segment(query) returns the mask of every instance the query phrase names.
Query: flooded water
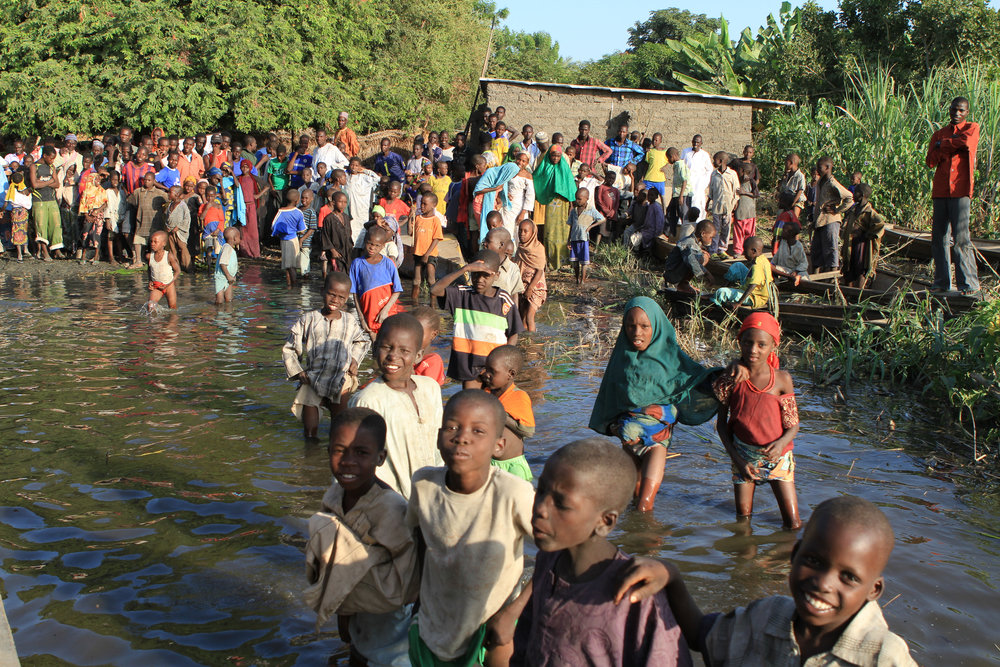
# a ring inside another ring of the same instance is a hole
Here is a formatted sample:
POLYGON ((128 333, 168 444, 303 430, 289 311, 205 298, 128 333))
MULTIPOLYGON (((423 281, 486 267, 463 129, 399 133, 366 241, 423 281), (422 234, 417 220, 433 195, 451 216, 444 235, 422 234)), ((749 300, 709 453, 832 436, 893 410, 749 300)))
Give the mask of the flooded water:
MULTIPOLYGON (((287 290, 279 277, 251 266, 242 277, 233 307, 220 312, 208 303, 212 286, 206 277, 181 277, 179 312, 150 318, 137 315, 146 293, 141 275, 65 279, 0 277, 0 452, 0 585, 19 654, 24 665, 316 665, 345 654, 332 625, 316 636, 313 615, 300 601, 307 516, 316 510, 331 477, 322 450, 305 446, 289 409, 294 386, 285 381, 279 351, 287 330, 301 309, 318 306, 317 283, 287 290)), ((870 498, 886 510, 898 534, 882 602, 891 627, 909 642, 918 661, 927 664, 972 665, 1000 663, 994 628, 1000 620, 1000 502, 997 495, 928 470, 920 454, 938 443, 960 452, 968 446, 920 424, 923 412, 904 401, 862 390, 850 396, 846 406, 799 377, 798 493, 804 519, 820 500, 845 492, 870 498)), ((626 515, 614 539, 627 551, 676 559, 704 610, 722 610, 784 590, 794 535, 780 531, 780 518, 768 487, 759 490, 752 534, 735 524, 728 465, 711 425, 680 430, 653 516, 626 515)), ((589 434, 586 423, 604 365, 588 347, 574 356, 546 360, 545 341, 560 340, 575 346, 590 327, 616 329, 617 315, 553 299, 540 316, 540 331, 524 345, 531 365, 521 384, 533 396, 539 432, 528 443, 530 464, 538 475, 548 453, 571 439, 589 434)), ((438 352, 446 355, 447 339, 440 339, 438 352)))

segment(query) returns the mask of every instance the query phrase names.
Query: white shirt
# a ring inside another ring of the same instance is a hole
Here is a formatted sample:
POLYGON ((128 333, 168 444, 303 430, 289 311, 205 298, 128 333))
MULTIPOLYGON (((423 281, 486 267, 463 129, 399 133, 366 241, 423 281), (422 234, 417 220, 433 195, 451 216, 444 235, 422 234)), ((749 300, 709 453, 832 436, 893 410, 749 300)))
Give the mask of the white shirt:
POLYGON ((316 148, 313 153, 313 169, 315 170, 316 165, 321 162, 325 163, 330 171, 336 168, 345 169, 349 164, 349 160, 337 146, 328 141, 324 146, 316 148))

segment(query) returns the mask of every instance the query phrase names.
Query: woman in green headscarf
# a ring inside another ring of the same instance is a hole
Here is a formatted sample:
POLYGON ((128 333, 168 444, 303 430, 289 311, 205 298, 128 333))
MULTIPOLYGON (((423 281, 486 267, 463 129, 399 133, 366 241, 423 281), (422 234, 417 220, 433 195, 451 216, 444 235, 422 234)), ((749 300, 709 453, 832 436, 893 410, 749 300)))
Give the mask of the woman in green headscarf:
POLYGON ((554 145, 540 158, 533 177, 536 202, 545 206, 545 226, 544 243, 550 270, 557 270, 561 267, 568 252, 569 227, 567 223, 569 217, 571 202, 575 200, 577 185, 568 164, 563 158, 562 145, 554 145))
POLYGON ((634 297, 626 306, 623 324, 603 378, 588 426, 600 434, 617 436, 640 470, 641 481, 636 494, 639 511, 651 511, 662 480, 667 451, 675 422, 694 425, 706 422, 717 413, 719 406, 708 380, 719 369, 706 369, 683 352, 677 343, 674 328, 658 304, 648 297, 634 297))

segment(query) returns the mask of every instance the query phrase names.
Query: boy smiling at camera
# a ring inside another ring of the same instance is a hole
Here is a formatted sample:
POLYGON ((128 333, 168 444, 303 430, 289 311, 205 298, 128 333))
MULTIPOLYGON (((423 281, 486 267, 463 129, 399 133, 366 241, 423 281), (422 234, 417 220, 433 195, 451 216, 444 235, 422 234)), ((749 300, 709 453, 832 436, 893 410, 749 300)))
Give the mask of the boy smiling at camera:
POLYGON ((670 604, 689 644, 703 654, 707 665, 760 665, 817 667, 821 665, 877 665, 881 667, 915 667, 905 641, 890 631, 877 601, 883 595, 885 583, 882 574, 894 545, 894 533, 886 516, 872 502, 848 495, 825 500, 817 506, 793 552, 788 582, 791 595, 766 597, 724 614, 703 614, 686 588, 676 564, 642 559, 631 567, 619 589, 618 600, 634 585, 641 584, 628 598, 633 603, 665 587, 670 604))
POLYGON ((438 432, 441 424, 442 406, 440 386, 434 379, 414 374, 414 364, 422 357, 423 328, 418 319, 409 313, 400 313, 386 318, 375 339, 373 353, 380 376, 351 397, 349 405, 372 408, 386 419, 388 431, 386 439, 387 461, 378 471, 378 477, 408 500, 411 493, 411 477, 421 468, 440 464, 441 460, 436 447, 438 432))
POLYGON ((309 541, 306 548, 307 579, 311 585, 304 592, 304 600, 317 613, 317 630, 332 614, 337 613, 340 636, 351 648, 351 663, 390 665, 406 664, 411 607, 419 588, 419 573, 415 545, 405 523, 406 501, 376 477, 376 471, 386 460, 386 422, 380 415, 368 408, 348 408, 333 419, 328 448, 330 467, 335 481, 324 494, 321 510, 309 519, 309 541))

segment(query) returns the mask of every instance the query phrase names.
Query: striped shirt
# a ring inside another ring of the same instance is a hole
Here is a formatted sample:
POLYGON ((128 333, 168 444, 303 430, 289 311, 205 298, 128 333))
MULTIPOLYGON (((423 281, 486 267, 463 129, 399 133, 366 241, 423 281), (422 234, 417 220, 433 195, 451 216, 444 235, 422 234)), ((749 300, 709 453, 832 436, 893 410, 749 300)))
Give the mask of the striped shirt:
POLYGON ((493 296, 477 293, 472 286, 448 286, 445 296, 439 299, 442 307, 452 315, 455 325, 448 371, 448 377, 461 382, 476 379, 485 365, 486 358, 493 349, 506 344, 510 337, 524 330, 516 304, 510 294, 497 287, 493 296))

